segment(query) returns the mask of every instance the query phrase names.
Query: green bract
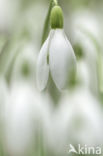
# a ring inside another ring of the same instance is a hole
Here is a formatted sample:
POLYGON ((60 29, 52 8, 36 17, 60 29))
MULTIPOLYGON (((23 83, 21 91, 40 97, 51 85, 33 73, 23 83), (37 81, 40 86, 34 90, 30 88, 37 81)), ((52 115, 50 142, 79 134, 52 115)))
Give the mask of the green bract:
POLYGON ((64 24, 63 19, 63 13, 61 7, 57 6, 54 6, 52 9, 50 18, 51 28, 55 29, 58 28, 63 28, 63 22, 64 24))

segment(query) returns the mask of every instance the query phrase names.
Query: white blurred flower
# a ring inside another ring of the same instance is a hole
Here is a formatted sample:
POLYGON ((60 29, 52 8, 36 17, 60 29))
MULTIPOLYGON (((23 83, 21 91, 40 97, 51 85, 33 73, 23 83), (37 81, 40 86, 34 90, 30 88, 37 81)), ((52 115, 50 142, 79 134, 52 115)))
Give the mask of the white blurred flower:
POLYGON ((98 18, 96 14, 94 13, 96 12, 92 12, 89 10, 80 10, 78 11, 74 13, 73 12, 72 19, 72 25, 75 32, 78 30, 86 30, 86 31, 91 33, 91 34, 95 36, 95 38, 99 39, 100 37, 100 29, 101 31, 98 18))
POLYGON ((11 76, 11 80, 12 82, 16 81, 20 81, 19 82, 23 80, 23 81, 28 80, 30 80, 31 84, 33 82, 34 85, 35 75, 35 71, 36 61, 37 55, 36 53, 37 49, 36 51, 36 46, 35 46, 31 43, 24 43, 23 47, 22 45, 19 51, 17 51, 16 60, 14 57, 13 59, 15 60, 13 66, 12 74, 11 76))
POLYGON ((50 140, 49 142, 51 147, 57 152, 64 152, 64 148, 71 143, 72 143, 75 145, 81 144, 82 145, 86 144, 86 145, 90 146, 94 146, 102 143, 103 136, 102 133, 103 124, 102 126, 103 117, 102 112, 100 105, 100 104, 95 97, 91 94, 89 90, 82 88, 77 88, 77 90, 76 90, 69 95, 68 94, 64 96, 63 97, 58 108, 54 113, 52 116, 51 128, 49 130, 49 134, 50 140))
POLYGON ((39 130, 39 127, 40 125, 42 130, 42 123, 45 123, 45 118, 47 118, 46 114, 47 112, 45 108, 46 107, 42 97, 38 93, 33 86, 29 84, 22 81, 23 82, 15 83, 13 84, 11 89, 9 99, 5 109, 5 131, 4 129, 5 135, 5 145, 7 148, 8 152, 11 156, 26 155, 24 156, 29 155, 29 150, 33 149, 32 148, 32 145, 37 146, 34 144, 37 144, 36 140, 37 130, 39 130))
POLYGON ((92 13, 88 10, 89 11, 81 11, 77 12, 72 15, 72 25, 73 39, 74 44, 78 44, 81 45, 82 48, 84 53, 85 53, 85 56, 89 58, 87 59, 89 59, 91 55, 92 59, 95 59, 97 56, 96 42, 100 44, 101 42, 101 37, 100 37, 101 35, 99 21, 98 23, 97 17, 96 15, 92 13))
POLYGON ((78 62, 77 65, 77 78, 79 82, 79 86, 83 86, 85 88, 89 88, 90 82, 89 73, 88 69, 88 65, 87 62, 86 62, 83 60, 82 60, 78 62))
POLYGON ((76 61, 75 57, 74 52, 71 45, 66 36, 63 29, 52 29, 49 35, 49 36, 42 47, 40 51, 40 52, 37 65, 37 81, 39 89, 41 90, 45 89, 46 86, 48 81, 49 73, 49 71, 55 83, 57 88, 60 90, 66 88, 67 86, 68 81, 72 71, 75 71, 76 67, 76 61))
POLYGON ((19 0, 18 1, 16 0, 0 0, 0 32, 3 32, 11 30, 11 27, 16 23, 14 22, 17 18, 18 13, 20 2, 19 0))
POLYGON ((93 92, 97 93, 98 91, 98 77, 97 68, 98 54, 101 53, 101 31, 99 22, 97 16, 93 13, 88 10, 87 11, 83 10, 81 11, 80 9, 80 11, 73 14, 72 19, 72 31, 73 41, 74 47, 78 48, 78 47, 80 48, 79 51, 81 50, 82 52, 82 60, 86 62, 89 74, 89 85, 93 92))

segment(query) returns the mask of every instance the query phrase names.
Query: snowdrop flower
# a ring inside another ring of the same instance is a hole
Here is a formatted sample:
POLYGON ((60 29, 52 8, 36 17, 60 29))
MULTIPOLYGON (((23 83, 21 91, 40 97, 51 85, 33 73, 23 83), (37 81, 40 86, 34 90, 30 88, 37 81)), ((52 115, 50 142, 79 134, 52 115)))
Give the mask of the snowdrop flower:
POLYGON ((40 51, 37 64, 37 79, 38 87, 41 91, 46 88, 47 82, 48 82, 49 74, 51 75, 54 82, 56 86, 59 90, 65 89, 68 85, 70 81, 71 75, 72 74, 75 72, 76 68, 76 60, 73 49, 64 32, 63 27, 63 17, 62 10, 59 6, 55 6, 52 8, 50 20, 51 22, 51 28, 52 28, 47 39, 43 45, 40 51))
MULTIPOLYGON (((99 77, 98 72, 98 68, 100 72, 99 64, 101 67, 101 64, 97 62, 101 62, 99 58, 101 56, 102 59, 101 50, 102 52, 101 43, 101 34, 100 27, 101 27, 99 23, 96 15, 92 13, 88 10, 84 10, 82 11, 78 11, 80 12, 73 13, 72 20, 72 24, 73 40, 74 47, 77 58, 81 58, 77 61, 80 61, 81 59, 86 62, 89 76, 89 86, 92 91, 97 94, 98 92, 98 86, 102 91, 102 85, 100 78, 101 80, 101 74, 99 77), (98 80, 100 81, 98 84, 98 80), (90 74, 93 73, 95 74, 90 74)), ((82 75, 80 74, 79 74, 80 76, 82 75)))
POLYGON ((101 36, 100 25, 98 21, 96 16, 88 10, 86 11, 81 11, 77 12, 72 15, 72 26, 71 24, 73 35, 72 33, 73 39, 74 44, 73 42, 73 44, 78 46, 81 47, 82 53, 83 51, 83 55, 86 59, 90 60, 90 63, 93 59, 95 61, 97 58, 97 47, 100 46, 101 48, 101 36))
POLYGON ((19 1, 15 0, 13 1, 11 0, 0 0, 0 32, 6 33, 4 32, 12 31, 12 27, 13 28, 15 23, 17 19, 19 9, 20 5, 20 1, 18 0, 19 1))
POLYGON ((49 113, 49 111, 47 107, 46 108, 47 104, 44 99, 43 96, 40 96, 34 86, 29 83, 26 82, 21 80, 22 81, 15 82, 13 83, 8 96, 8 100, 6 104, 5 103, 4 113, 5 111, 4 122, 4 133, 5 147, 6 147, 9 154, 9 155, 14 156, 19 156, 30 155, 29 152, 32 148, 32 144, 34 145, 33 148, 34 150, 34 148, 37 143, 36 136, 37 138, 37 129, 38 129, 40 125, 42 130, 43 127, 41 126, 47 121, 49 117, 47 116, 49 113))
POLYGON ((48 139, 52 142, 50 142, 56 151, 63 152, 66 144, 68 145, 68 144, 72 143, 76 145, 78 144, 92 146, 96 146, 101 144, 103 139, 102 130, 101 130, 103 125, 101 124, 102 122, 102 112, 100 104, 96 97, 93 96, 89 90, 84 88, 85 87, 78 87, 75 91, 68 95, 68 93, 64 95, 61 99, 61 101, 58 108, 55 113, 54 117, 52 117, 52 119, 53 129, 51 133, 50 139, 48 139))

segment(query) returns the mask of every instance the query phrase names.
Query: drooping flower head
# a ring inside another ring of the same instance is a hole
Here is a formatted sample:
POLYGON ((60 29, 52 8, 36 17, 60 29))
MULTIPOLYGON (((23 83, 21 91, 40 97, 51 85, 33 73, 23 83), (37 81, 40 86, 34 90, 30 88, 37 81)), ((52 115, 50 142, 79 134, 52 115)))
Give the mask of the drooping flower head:
POLYGON ((51 26, 51 30, 48 36, 48 37, 41 48, 40 53, 38 58, 37 67, 37 79, 38 87, 40 90, 44 90, 46 88, 49 76, 49 72, 50 73, 55 84, 58 89, 61 90, 67 88, 73 74, 76 70, 76 60, 73 49, 64 32, 63 27, 63 16, 62 9, 57 5, 53 7, 51 11, 50 22, 51 26))

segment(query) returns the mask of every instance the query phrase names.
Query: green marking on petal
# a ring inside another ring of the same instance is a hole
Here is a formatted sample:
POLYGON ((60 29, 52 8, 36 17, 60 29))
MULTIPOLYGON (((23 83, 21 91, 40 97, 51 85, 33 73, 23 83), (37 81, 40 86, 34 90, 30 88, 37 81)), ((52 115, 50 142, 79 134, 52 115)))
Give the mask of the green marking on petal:
POLYGON ((49 64, 49 54, 48 52, 47 59, 47 64, 49 64))

